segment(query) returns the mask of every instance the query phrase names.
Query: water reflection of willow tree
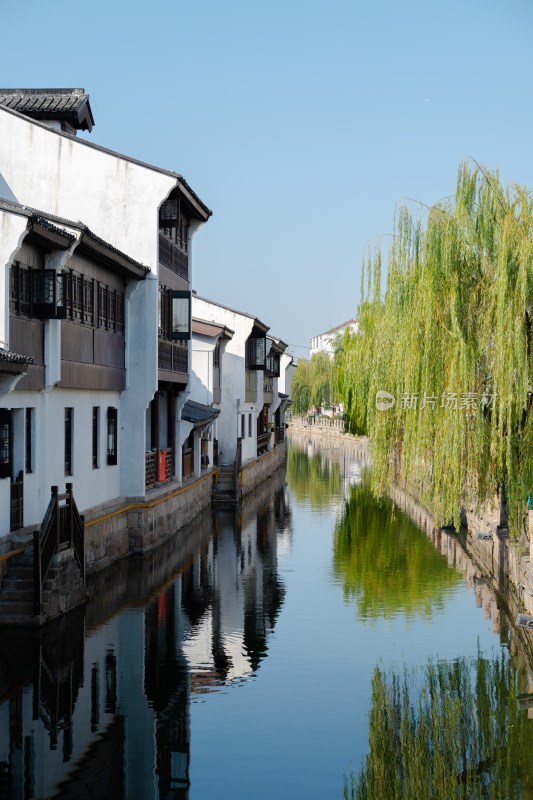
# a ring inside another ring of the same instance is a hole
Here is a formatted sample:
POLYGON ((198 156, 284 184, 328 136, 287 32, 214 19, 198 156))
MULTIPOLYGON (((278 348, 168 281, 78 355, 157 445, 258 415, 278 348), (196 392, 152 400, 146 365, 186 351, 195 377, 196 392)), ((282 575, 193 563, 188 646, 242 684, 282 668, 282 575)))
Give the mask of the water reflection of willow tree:
POLYGON ((519 675, 505 652, 498 657, 488 659, 479 655, 473 663, 465 658, 450 662, 429 663, 426 667, 411 671, 385 673, 376 668, 372 683, 372 698, 369 719, 369 751, 357 777, 345 778, 344 800, 417 800, 435 798, 441 800, 481 798, 499 798, 507 800, 533 796, 533 776, 531 772, 531 754, 533 750, 533 722, 524 711, 518 711, 519 675))
POLYGON ((287 464, 287 477, 290 488, 297 500, 309 500, 311 507, 320 509, 327 505, 332 497, 337 497, 341 494, 342 486, 341 473, 339 464, 332 461, 325 456, 317 455, 310 457, 307 452, 302 452, 293 446, 288 449, 287 464))
POLYGON ((436 551, 433 545, 414 523, 389 500, 377 501, 370 488, 369 472, 363 474, 362 483, 353 488, 351 496, 335 529, 333 566, 334 574, 343 584, 345 597, 355 599, 359 615, 364 618, 383 616, 387 618, 401 612, 403 616, 428 616, 436 609, 442 608, 446 598, 462 582, 459 573, 448 565, 445 557, 436 551))

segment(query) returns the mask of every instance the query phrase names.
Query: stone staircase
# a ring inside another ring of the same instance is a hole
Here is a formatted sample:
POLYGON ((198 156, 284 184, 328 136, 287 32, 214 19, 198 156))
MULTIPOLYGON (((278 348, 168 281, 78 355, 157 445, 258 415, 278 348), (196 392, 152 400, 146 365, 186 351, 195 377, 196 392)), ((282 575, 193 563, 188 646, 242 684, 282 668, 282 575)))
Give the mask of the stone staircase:
POLYGON ((1 582, 0 597, 0 625, 16 626, 38 626, 85 601, 87 594, 79 567, 71 550, 62 551, 56 555, 49 569, 43 588, 41 614, 35 614, 33 539, 31 534, 13 541, 13 549, 25 548, 24 553, 12 557, 9 562, 8 570, 1 582))
POLYGON ((218 468, 219 472, 218 482, 213 484, 213 491, 212 500, 215 505, 236 503, 238 499, 236 489, 236 464, 223 465, 218 468))

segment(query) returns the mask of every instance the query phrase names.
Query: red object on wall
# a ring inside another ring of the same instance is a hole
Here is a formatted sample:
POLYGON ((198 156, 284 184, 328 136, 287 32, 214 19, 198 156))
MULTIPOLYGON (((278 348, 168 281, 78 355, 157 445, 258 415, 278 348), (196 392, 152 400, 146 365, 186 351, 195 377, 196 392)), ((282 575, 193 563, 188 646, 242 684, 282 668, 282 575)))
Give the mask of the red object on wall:
POLYGON ((158 482, 164 482, 166 477, 166 458, 167 450, 159 450, 158 473, 158 482))

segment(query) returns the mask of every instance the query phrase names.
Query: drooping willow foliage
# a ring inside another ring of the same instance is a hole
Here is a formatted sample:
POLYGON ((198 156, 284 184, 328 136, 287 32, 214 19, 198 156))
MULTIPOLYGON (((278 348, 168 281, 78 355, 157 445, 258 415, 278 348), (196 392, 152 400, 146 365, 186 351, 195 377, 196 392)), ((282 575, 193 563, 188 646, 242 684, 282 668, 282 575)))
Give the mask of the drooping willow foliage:
MULTIPOLYGON (((313 353, 309 361, 302 358, 298 359, 297 368, 291 382, 291 394, 294 404, 294 411, 298 414, 305 414, 313 407, 317 408, 321 407, 329 408, 331 404, 338 402, 338 397, 335 368, 333 361, 326 352, 313 353)), ((336 357, 338 357, 342 348, 342 340, 336 348, 336 357)))
POLYGON ((383 494, 391 483, 404 479, 419 488, 422 499, 441 521, 457 521, 460 505, 473 506, 495 501, 503 484, 508 492, 511 530, 517 531, 519 507, 524 509, 528 492, 533 486, 533 456, 531 332, 533 289, 533 204, 529 190, 513 185, 503 189, 497 173, 463 163, 459 169, 455 196, 428 209, 423 218, 413 216, 405 206, 399 210, 389 252, 385 286, 382 292, 382 264, 379 252, 365 264, 367 283, 359 310, 359 333, 348 338, 338 376, 351 432, 369 434, 375 490, 383 494), (388 392, 395 398, 393 407, 382 411, 377 406, 378 392, 388 392))
POLYGON ((358 776, 345 777, 344 800, 466 800, 493 798, 511 800, 531 796, 530 756, 533 745, 533 725, 525 710, 519 710, 520 675, 510 663, 508 656, 503 653, 494 659, 488 659, 479 654, 474 663, 463 658, 450 662, 431 662, 423 669, 385 672, 376 668, 372 681, 372 697, 369 718, 369 750, 358 776))

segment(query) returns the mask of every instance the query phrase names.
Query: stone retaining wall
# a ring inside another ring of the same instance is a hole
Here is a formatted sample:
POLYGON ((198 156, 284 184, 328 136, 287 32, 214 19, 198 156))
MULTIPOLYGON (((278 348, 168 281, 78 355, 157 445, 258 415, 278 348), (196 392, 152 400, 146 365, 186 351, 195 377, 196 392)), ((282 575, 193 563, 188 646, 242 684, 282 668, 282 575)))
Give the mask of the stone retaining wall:
POLYGON ((156 489, 143 498, 118 498, 112 503, 85 512, 86 568, 88 574, 104 569, 131 553, 146 553, 172 536, 211 504, 212 486, 216 471, 211 469, 202 476, 191 480, 183 486, 172 484, 156 489))
POLYGON ((286 442, 280 442, 276 447, 275 451, 266 454, 256 460, 243 465, 241 477, 241 497, 248 495, 260 484, 270 476, 278 469, 285 464, 286 458, 286 442))

